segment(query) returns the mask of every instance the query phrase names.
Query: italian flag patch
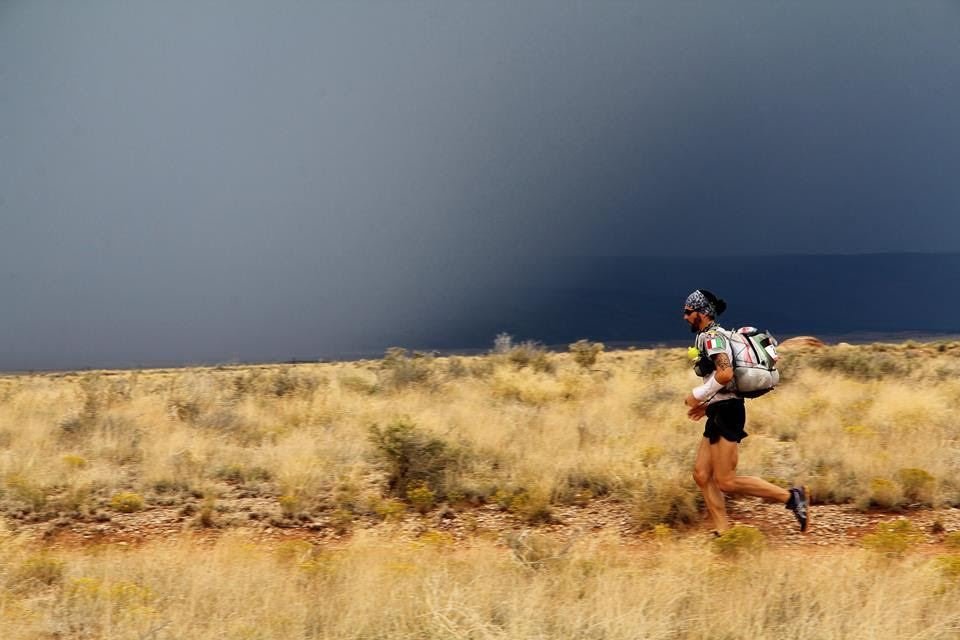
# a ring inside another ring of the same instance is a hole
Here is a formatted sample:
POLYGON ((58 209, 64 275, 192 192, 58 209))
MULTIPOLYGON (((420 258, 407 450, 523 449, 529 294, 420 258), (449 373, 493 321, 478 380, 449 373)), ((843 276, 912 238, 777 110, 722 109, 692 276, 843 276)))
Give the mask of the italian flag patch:
POLYGON ((714 336, 707 339, 705 343, 705 347, 707 351, 721 350, 725 350, 725 342, 723 338, 719 336, 714 336))

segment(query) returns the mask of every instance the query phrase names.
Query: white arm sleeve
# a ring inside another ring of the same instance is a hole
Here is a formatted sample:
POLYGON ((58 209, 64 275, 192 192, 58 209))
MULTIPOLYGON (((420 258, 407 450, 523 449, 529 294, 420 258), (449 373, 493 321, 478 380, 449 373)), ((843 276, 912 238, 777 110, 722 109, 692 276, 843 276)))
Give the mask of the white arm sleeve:
POLYGON ((715 374, 711 374, 705 383, 693 389, 691 393, 698 401, 703 402, 708 400, 722 390, 725 386, 716 381, 715 374))

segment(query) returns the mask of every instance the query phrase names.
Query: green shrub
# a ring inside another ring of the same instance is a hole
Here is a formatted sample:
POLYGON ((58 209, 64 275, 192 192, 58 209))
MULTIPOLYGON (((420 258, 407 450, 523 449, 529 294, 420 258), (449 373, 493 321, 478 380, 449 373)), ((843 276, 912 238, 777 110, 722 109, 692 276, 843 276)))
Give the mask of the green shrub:
POLYGON ((584 368, 589 368, 595 365, 599 354, 603 352, 604 348, 603 343, 597 342, 591 342, 585 339, 581 339, 569 345, 569 350, 572 355, 575 362, 584 368))
POLYGON ((144 507, 144 501, 143 497, 136 493, 130 492, 122 492, 115 495, 111 498, 110 505, 114 510, 124 513, 130 513, 142 510, 144 507))
POLYGON ((745 525, 735 525, 717 537, 713 541, 713 550, 718 554, 729 557, 734 557, 746 554, 754 554, 764 549, 766 542, 763 533, 754 527, 745 525))
POLYGON ((863 547, 890 557, 899 557, 921 542, 923 537, 910 520, 903 518, 894 521, 879 523, 875 533, 866 535, 862 539, 863 547))
POLYGON ((408 501, 418 513, 424 514, 434 507, 436 503, 436 495, 425 482, 420 484, 407 490, 406 495, 408 501))
POLYGON ((929 506, 933 506, 936 481, 933 475, 921 468, 904 468, 897 471, 895 476, 902 490, 904 498, 911 503, 920 503, 929 506))
POLYGON ((376 424, 370 427, 368 438, 374 449, 375 460, 386 473, 389 494, 407 500, 409 489, 424 484, 436 489, 441 500, 446 494, 448 476, 455 472, 456 458, 451 448, 442 440, 422 431, 412 422, 401 419, 381 429, 376 424))

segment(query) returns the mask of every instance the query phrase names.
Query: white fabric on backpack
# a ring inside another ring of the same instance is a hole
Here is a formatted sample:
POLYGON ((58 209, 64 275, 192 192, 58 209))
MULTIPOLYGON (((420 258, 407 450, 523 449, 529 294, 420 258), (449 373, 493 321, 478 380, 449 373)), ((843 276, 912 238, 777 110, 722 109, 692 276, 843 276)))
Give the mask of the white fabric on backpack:
MULTIPOLYGON (((751 398, 760 396, 776 387, 779 382, 779 373, 776 369, 775 341, 765 349, 752 342, 755 335, 770 336, 765 332, 759 332, 751 327, 735 331, 728 331, 716 325, 710 328, 720 334, 721 338, 725 338, 729 349, 728 354, 735 372, 735 379, 727 388, 738 397, 751 398), (743 334, 748 331, 748 335, 743 334)), ((711 340, 706 340, 705 345, 710 346, 711 340)))

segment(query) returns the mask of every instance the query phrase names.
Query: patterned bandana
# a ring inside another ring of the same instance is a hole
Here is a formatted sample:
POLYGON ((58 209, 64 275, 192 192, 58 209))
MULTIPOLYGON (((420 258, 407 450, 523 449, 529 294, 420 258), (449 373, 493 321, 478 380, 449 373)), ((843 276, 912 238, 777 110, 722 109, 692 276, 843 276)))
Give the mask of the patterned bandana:
POLYGON ((712 317, 716 317, 716 311, 714 307, 703 294, 700 290, 696 290, 688 296, 685 302, 685 307, 712 317))

